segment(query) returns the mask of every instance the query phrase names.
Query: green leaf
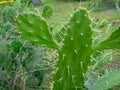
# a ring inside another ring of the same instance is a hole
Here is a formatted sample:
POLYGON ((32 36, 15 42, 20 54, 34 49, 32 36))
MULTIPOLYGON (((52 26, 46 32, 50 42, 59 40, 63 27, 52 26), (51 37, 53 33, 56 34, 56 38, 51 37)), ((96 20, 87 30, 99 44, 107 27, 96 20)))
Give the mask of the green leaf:
POLYGON ((106 33, 105 38, 109 38, 110 34, 111 36, 112 31, 113 27, 112 29, 112 24, 108 24, 108 26, 106 30, 106 33))
POLYGON ((85 82, 85 84, 84 84, 87 89, 88 90, 93 90, 91 89, 96 82, 99 78, 99 73, 94 72, 92 71, 91 73, 91 71, 87 74, 86 78, 87 76, 87 80, 85 82))
POLYGON ((120 25, 116 30, 115 29, 107 39, 103 41, 97 46, 96 47, 95 49, 100 49, 98 50, 107 49, 120 49, 120 25))
POLYGON ((106 65, 111 61, 112 61, 112 53, 108 53, 103 56, 102 57, 100 60, 96 60, 96 62, 93 66, 93 70, 97 70, 102 67, 106 65))
POLYGON ((65 26, 59 30, 56 34, 57 35, 55 35, 58 42, 62 42, 67 32, 67 30, 65 28, 68 26, 65 26))
POLYGON ((99 28, 101 28, 105 27, 108 23, 109 22, 105 19, 104 19, 98 23, 99 28))
POLYGON ((92 31, 90 26, 91 22, 88 15, 87 11, 84 9, 77 9, 79 10, 75 11, 69 22, 66 26, 65 30, 67 31, 66 36, 65 34, 62 48, 59 53, 59 59, 56 66, 57 70, 53 76, 54 83, 53 86, 53 90, 74 90, 79 89, 77 90, 82 90, 84 86, 84 75, 86 72, 88 64, 89 66, 90 60, 90 56, 92 52, 91 50, 92 40, 92 31))
POLYGON ((58 49, 59 47, 55 40, 54 39, 51 33, 50 34, 50 30, 47 23, 46 22, 42 17, 31 13, 26 14, 28 13, 24 14, 18 16, 16 21, 17 29, 20 34, 22 38, 32 43, 33 44, 48 46, 49 47, 58 49))
POLYGON ((100 77, 100 78, 95 84, 91 90, 106 90, 113 87, 114 86, 116 86, 120 84, 120 70, 116 70, 118 71, 114 71, 106 73, 104 76, 100 77))
POLYGON ((100 35, 98 31, 94 30, 92 37, 93 39, 92 44, 92 48, 96 47, 102 40, 100 35))
POLYGON ((53 12, 53 10, 51 6, 47 5, 46 6, 45 5, 43 9, 42 16, 45 18, 50 18, 52 16, 53 12))

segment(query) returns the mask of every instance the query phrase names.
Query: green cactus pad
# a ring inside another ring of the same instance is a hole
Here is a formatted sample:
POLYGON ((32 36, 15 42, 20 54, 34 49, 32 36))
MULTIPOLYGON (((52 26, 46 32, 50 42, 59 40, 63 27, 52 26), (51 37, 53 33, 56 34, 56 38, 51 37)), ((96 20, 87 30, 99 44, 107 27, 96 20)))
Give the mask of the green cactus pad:
POLYGON ((16 22, 17 28, 19 32, 20 33, 22 38, 34 44, 36 44, 41 45, 41 44, 49 47, 56 48, 58 49, 59 47, 55 40, 54 39, 51 33, 50 34, 50 30, 47 23, 46 22, 42 17, 31 13, 26 13, 28 14, 23 14, 18 16, 16 22))
POLYGON ((90 55, 92 51, 91 49, 92 41, 92 31, 90 26, 91 22, 88 15, 87 11, 84 9, 77 9, 79 10, 75 11, 68 24, 66 25, 65 25, 67 32, 67 36, 66 34, 63 43, 63 45, 61 51, 59 53, 59 59, 56 66, 58 68, 53 76, 54 83, 53 86, 53 90, 82 90, 84 86, 84 74, 86 73, 87 67, 90 61, 90 55))

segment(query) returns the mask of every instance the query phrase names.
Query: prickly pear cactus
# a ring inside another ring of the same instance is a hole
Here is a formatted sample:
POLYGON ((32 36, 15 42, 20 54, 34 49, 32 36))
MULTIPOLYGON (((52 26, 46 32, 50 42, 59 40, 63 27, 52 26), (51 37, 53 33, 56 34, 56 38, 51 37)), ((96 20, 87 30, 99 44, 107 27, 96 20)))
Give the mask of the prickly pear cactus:
POLYGON ((55 40, 53 36, 50 32, 50 29, 47 23, 46 22, 41 16, 30 13, 25 13, 23 14, 22 14, 18 16, 16 21, 17 29, 19 32, 22 38, 34 44, 42 45, 58 49, 59 47, 55 40))
POLYGON ((50 18, 52 16, 53 12, 53 10, 51 6, 50 5, 46 5, 46 7, 45 5, 43 9, 42 16, 45 18, 50 18))
MULTIPOLYGON (((63 41, 61 40, 59 41, 63 44, 60 48, 60 45, 57 44, 53 36, 50 32, 49 26, 47 24, 45 20, 41 17, 32 13, 24 14, 18 16, 16 21, 17 29, 19 32, 22 38, 34 44, 41 45, 57 49, 59 53, 58 61, 56 63, 56 68, 57 68, 53 75, 53 82, 54 80, 53 86, 53 90, 84 90, 85 74, 90 63, 90 56, 95 52, 98 50, 111 49, 120 49, 120 26, 114 31, 107 35, 108 36, 104 39, 103 40, 99 39, 97 40, 101 40, 99 42, 95 42, 96 36, 95 38, 92 34, 94 33, 91 28, 90 25, 91 25, 91 21, 87 12, 85 9, 79 9, 75 11, 68 24, 66 24, 63 28, 64 31, 65 29, 65 35, 63 35, 63 41)), ((109 73, 110 75, 106 75, 100 78, 97 82, 92 88, 92 90, 96 90, 96 88, 101 87, 102 83, 105 83, 106 83, 106 79, 110 81, 110 83, 104 84, 103 88, 99 89, 100 90, 105 90, 111 88, 111 87, 119 84, 120 82, 120 75, 118 75, 120 72, 120 70, 117 71, 119 72, 111 72, 109 73), (111 75, 114 76, 111 79, 111 75)), ((99 65, 106 63, 101 61, 96 65, 100 64, 99 65)))
POLYGON ((84 74, 86 73, 87 67, 90 61, 90 57, 92 50, 91 51, 92 37, 92 31, 90 25, 91 22, 88 16, 88 14, 86 10, 84 9, 77 9, 79 10, 75 11, 68 24, 66 25, 65 26, 65 30, 67 30, 67 34, 64 39, 62 48, 59 52, 59 59, 56 66, 58 68, 53 76, 54 83, 53 86, 53 90, 82 90, 84 86, 84 74))

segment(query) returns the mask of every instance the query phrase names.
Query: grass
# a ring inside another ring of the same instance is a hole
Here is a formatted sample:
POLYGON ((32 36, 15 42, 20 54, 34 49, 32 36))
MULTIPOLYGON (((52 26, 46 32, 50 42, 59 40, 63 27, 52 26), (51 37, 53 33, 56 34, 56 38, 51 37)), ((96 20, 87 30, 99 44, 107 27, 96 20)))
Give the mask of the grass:
MULTIPOLYGON (((47 0, 43 0, 45 3, 46 4, 50 4, 52 6, 54 11, 53 15, 49 21, 52 23, 56 23, 55 24, 54 28, 55 26, 58 30, 61 26, 61 22, 62 24, 66 23, 66 20, 67 22, 70 16, 70 12, 71 13, 76 9, 80 7, 83 7, 88 8, 88 3, 90 2, 86 1, 88 2, 81 2, 83 3, 77 2, 62 2, 64 1, 56 2, 45 2, 47 0)), ((110 22, 108 23, 117 24, 117 26, 120 22, 120 12, 118 12, 116 8, 107 8, 106 10, 106 7, 95 7, 97 8, 90 10, 92 9, 89 9, 90 13, 91 11, 90 16, 96 20, 101 20, 105 18, 106 19, 110 22)))
POLYGON ((55 2, 57 1, 55 0, 42 0, 43 3, 55 2))

